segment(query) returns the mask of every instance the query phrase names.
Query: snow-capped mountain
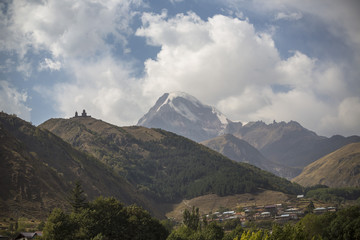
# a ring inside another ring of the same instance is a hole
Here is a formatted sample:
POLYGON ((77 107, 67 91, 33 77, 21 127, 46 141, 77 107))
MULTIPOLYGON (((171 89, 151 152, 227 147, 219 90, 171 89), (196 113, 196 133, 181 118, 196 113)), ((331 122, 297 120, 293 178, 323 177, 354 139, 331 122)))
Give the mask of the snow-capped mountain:
POLYGON ((212 138, 224 133, 224 131, 230 122, 224 115, 213 107, 204 104, 194 97, 184 92, 173 92, 171 93, 166 93, 158 99, 155 105, 139 120, 137 125, 154 128, 161 128, 197 141, 201 141, 212 138))

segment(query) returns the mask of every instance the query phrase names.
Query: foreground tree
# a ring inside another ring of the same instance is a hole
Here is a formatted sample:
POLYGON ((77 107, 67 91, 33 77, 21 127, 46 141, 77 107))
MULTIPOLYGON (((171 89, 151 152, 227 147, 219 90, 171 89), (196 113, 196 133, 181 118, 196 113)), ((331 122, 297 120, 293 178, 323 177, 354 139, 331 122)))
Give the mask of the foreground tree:
POLYGON ((75 239, 75 237, 74 233, 76 228, 77 228, 76 223, 73 222, 69 215, 65 214, 61 209, 57 208, 55 208, 52 212, 48 218, 43 231, 43 235, 45 240, 70 240, 75 239))
POLYGON ((92 239, 103 240, 108 239, 141 240, 165 240, 168 234, 164 226, 157 220, 151 217, 149 213, 140 207, 134 206, 124 207, 124 205, 114 198, 108 198, 100 197, 89 203, 87 207, 78 209, 69 215, 58 209, 54 210, 49 217, 45 225, 44 236, 44 240, 70 239, 85 240, 92 239))
POLYGON ((195 208, 195 206, 193 206, 191 214, 189 210, 185 209, 183 213, 183 221, 184 225, 191 229, 196 231, 200 226, 200 219, 199 208, 195 208))

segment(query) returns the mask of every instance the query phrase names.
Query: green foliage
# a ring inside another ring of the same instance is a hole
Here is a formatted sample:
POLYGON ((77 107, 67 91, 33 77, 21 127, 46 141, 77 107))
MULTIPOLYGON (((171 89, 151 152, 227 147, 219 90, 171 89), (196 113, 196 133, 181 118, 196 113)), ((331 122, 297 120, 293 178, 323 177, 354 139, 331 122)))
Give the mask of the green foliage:
POLYGON ((171 232, 172 233, 168 236, 167 240, 186 240, 190 238, 190 237, 196 233, 197 232, 193 230, 184 225, 182 225, 177 229, 171 232))
POLYGON ((327 188, 321 187, 323 188, 318 188, 310 190, 306 193, 306 197, 308 198, 312 198, 327 202, 337 202, 339 203, 344 201, 345 200, 355 200, 359 198, 360 196, 360 188, 355 187, 335 188, 327 188))
POLYGON ((87 207, 74 211, 69 215, 65 214, 61 209, 55 209, 50 215, 45 225, 44 232, 44 240, 57 239, 76 239, 80 240, 93 239, 114 239, 137 240, 145 239, 150 240, 166 239, 168 232, 158 220, 153 218, 148 212, 141 208, 134 205, 126 207, 113 197, 108 198, 100 197, 89 203, 87 207))
POLYGON ((236 238, 240 239, 242 235, 244 231, 244 230, 241 225, 238 225, 234 230, 230 232, 225 234, 223 240, 232 240, 236 238))
POLYGON ((193 205, 192 210, 191 214, 190 211, 187 209, 184 210, 183 215, 183 221, 184 225, 191 229, 196 231, 199 227, 200 229, 200 219, 199 208, 195 208, 193 205))
POLYGON ((133 240, 139 240, 143 239, 150 240, 166 239, 169 233, 163 225, 156 219, 152 218, 150 214, 146 211, 135 205, 130 206, 125 208, 127 219, 128 226, 126 233, 126 239, 133 240))
POLYGON ((272 233, 268 238, 272 240, 292 240, 297 239, 301 240, 306 239, 310 240, 325 239, 360 239, 360 206, 352 206, 333 213, 328 213, 320 215, 308 214, 295 225, 285 224, 284 226, 274 225, 272 229, 272 233))
POLYGON ((78 212, 82 209, 87 207, 87 200, 81 185, 80 181, 76 181, 75 184, 74 188, 72 189, 69 198, 68 196, 68 200, 73 209, 74 212, 78 212))
POLYGON ((360 206, 353 206, 348 208, 347 208, 337 212, 336 216, 330 224, 328 228, 329 239, 349 239, 347 240, 354 239, 352 240, 360 239, 360 206))
POLYGON ((77 224, 71 219, 69 215, 65 214, 61 209, 57 208, 52 211, 52 212, 48 218, 44 228, 43 234, 43 238, 46 240, 70 240, 75 239, 75 237, 74 233, 77 226, 76 227, 77 224))
POLYGON ((224 236, 224 232, 221 226, 219 225, 215 222, 212 222, 206 226, 203 231, 202 234, 204 238, 204 240, 221 240, 224 236))
POLYGON ((241 234, 241 238, 237 237, 236 236, 235 240, 264 240, 268 239, 269 235, 267 231, 261 230, 256 231, 248 230, 249 231, 244 231, 242 235, 241 234))

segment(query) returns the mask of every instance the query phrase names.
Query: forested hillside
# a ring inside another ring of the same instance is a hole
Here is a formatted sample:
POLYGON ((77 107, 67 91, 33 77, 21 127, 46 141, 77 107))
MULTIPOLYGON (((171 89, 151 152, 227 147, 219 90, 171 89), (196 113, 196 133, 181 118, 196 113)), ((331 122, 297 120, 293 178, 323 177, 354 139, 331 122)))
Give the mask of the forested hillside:
MULTIPOLYGON (((25 121, 12 115, 8 115, 4 113, 0 113, 0 172, 0 192, 1 214, 15 216, 19 214, 23 216, 42 217, 46 216, 53 207, 58 207, 67 208, 68 204, 66 199, 73 183, 79 180, 83 182, 83 187, 89 199, 92 199, 100 195, 109 196, 114 196, 126 204, 136 203, 150 210, 153 210, 147 199, 137 193, 136 189, 123 178, 117 174, 110 168, 95 158, 78 150, 74 149, 71 145, 65 142, 60 138, 46 130, 38 128, 25 121)), ((155 211, 152 211, 156 216, 162 216, 155 211)))
POLYGON ((260 188, 283 191, 289 193, 297 193, 301 191, 301 187, 251 165, 243 163, 237 163, 210 149, 188 139, 160 129, 150 129, 138 126, 121 128, 89 117, 85 118, 80 117, 69 119, 50 119, 39 127, 48 129, 79 149, 91 154, 113 168, 135 186, 141 192, 162 201, 172 202, 205 194, 215 193, 222 196, 236 193, 253 192, 260 188))

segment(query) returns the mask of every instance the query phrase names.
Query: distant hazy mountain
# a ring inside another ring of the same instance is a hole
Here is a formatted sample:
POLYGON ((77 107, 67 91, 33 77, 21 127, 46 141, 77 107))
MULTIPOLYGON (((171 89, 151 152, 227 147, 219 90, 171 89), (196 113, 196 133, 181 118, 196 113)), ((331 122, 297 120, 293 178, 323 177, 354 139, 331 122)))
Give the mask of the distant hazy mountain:
POLYGON ((322 184, 331 187, 345 187, 349 186, 360 187, 360 143, 353 143, 345 146, 327 155, 305 167, 301 174, 292 180, 304 186, 310 186, 318 184, 322 184))
POLYGON ((186 137, 196 141, 203 141, 217 136, 223 133, 229 122, 225 116, 213 107, 203 104, 194 97, 182 92, 174 92, 172 93, 166 93, 158 99, 155 105, 139 120, 137 125, 154 128, 160 128, 186 137))
POLYGON ((160 129, 151 129, 139 126, 127 127, 118 127, 102 121, 87 117, 80 117, 69 119, 49 119, 39 127, 47 129, 65 140, 78 149, 88 153, 105 163, 128 180, 132 184, 137 187, 138 191, 161 202, 173 202, 206 194, 215 193, 222 196, 247 192, 255 192, 259 189, 268 189, 294 193, 299 191, 299 186, 293 185, 288 181, 246 163, 237 163, 210 149, 186 138, 160 129))
MULTIPOLYGON (((325 155, 330 153, 347 144, 354 142, 360 142, 360 136, 345 137, 337 135, 330 138, 319 136, 315 133, 303 127, 295 121, 285 122, 275 122, 268 124, 261 121, 244 124, 240 122, 234 122, 228 119, 218 111, 211 107, 203 104, 193 97, 184 93, 167 93, 162 96, 144 117, 139 120, 138 125, 156 128, 161 128, 189 138, 196 141, 205 141, 224 134, 231 134, 240 139, 244 140, 260 151, 266 159, 281 166, 285 166, 300 169, 325 155)), ((295 177, 297 171, 290 171, 288 177, 295 177)))
POLYGON ((238 162, 243 162, 251 164, 256 166, 262 169, 273 173, 279 176, 284 177, 290 179, 298 174, 302 170, 283 166, 283 165, 272 162, 264 157, 259 151, 247 142, 236 137, 230 134, 225 134, 200 143, 216 151, 221 153, 229 158, 238 162))
MULTIPOLYGON (((88 196, 89 200, 101 195, 106 196, 115 196, 121 201, 128 204, 136 203, 146 208, 151 211, 152 210, 145 197, 141 196, 132 185, 131 185, 122 177, 116 174, 105 165, 93 157, 90 156, 77 150, 57 136, 48 131, 36 127, 25 121, 12 115, 8 115, 4 113, 0 113, 0 201, 1 211, 0 215, 9 216, 15 216, 20 213, 29 217, 45 217, 55 207, 69 207, 66 199, 75 181, 81 180, 83 189, 88 196)), ((154 211, 155 215, 161 216, 154 211)))
POLYGON ((298 123, 294 121, 291 121, 287 123, 283 122, 268 124, 263 123, 265 122, 251 122, 241 127, 232 132, 235 136, 248 142, 259 150, 265 157, 274 162, 293 167, 298 167, 302 168, 316 160, 334 151, 347 144, 354 142, 360 142, 360 137, 358 136, 345 137, 338 135, 336 135, 330 138, 319 136, 315 133, 304 128, 298 123))

